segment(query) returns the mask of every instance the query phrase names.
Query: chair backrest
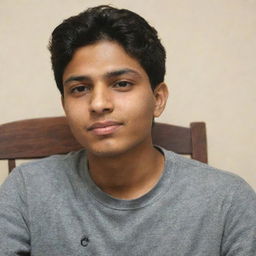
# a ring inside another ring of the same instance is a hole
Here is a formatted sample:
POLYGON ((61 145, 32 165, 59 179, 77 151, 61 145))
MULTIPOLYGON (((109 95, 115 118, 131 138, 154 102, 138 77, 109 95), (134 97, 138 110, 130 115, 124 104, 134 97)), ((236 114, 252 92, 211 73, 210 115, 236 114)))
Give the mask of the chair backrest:
MULTIPOLYGON (((31 119, 13 122, 0 125, 0 160, 8 160, 9 172, 15 167, 15 159, 29 159, 40 158, 56 154, 62 154, 81 149, 82 147, 74 138, 70 130, 65 117, 51 117, 47 118, 43 118, 31 119)), ((190 155, 192 158, 207 164, 206 130, 204 122, 195 122, 190 124, 189 128, 159 123, 154 124, 152 133, 154 145, 156 144, 180 154, 190 155)))

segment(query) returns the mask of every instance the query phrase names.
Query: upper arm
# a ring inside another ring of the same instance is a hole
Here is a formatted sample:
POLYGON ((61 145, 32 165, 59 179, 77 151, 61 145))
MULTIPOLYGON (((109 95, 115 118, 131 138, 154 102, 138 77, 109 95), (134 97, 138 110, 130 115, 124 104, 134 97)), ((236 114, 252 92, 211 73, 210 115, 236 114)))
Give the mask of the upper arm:
POLYGON ((23 179, 18 168, 12 172, 0 188, 0 250, 2 254, 7 256, 12 255, 30 255, 30 244, 29 223, 27 203, 26 196, 26 192, 23 179))
POLYGON ((222 248, 222 256, 256 256, 256 194, 249 186, 245 181, 241 181, 233 195, 231 203, 228 211, 226 217, 225 226, 225 230, 223 235, 222 248))

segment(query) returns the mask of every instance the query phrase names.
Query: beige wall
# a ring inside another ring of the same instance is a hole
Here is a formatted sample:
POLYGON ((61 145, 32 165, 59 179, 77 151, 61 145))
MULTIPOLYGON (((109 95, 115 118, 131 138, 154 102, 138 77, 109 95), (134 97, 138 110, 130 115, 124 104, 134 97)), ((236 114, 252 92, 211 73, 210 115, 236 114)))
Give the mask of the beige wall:
MULTIPOLYGON (((161 117, 160 121, 188 126, 190 121, 207 121, 209 160, 210 165, 239 174, 256 189, 255 151, 256 145, 256 134, 255 130, 256 118, 255 112, 256 104, 256 0, 149 0, 145 1, 131 0, 100 1, 70 0, 0 0, 0 123, 27 118, 62 115, 60 97, 56 88, 51 71, 48 51, 46 47, 52 29, 65 18, 75 14, 90 6, 107 3, 111 3, 115 6, 129 8, 141 14, 157 28, 167 51, 167 75, 166 79, 170 89, 170 97, 165 114, 161 117)), ((0 183, 4 180, 7 174, 6 162, 0 162, 0 183)))

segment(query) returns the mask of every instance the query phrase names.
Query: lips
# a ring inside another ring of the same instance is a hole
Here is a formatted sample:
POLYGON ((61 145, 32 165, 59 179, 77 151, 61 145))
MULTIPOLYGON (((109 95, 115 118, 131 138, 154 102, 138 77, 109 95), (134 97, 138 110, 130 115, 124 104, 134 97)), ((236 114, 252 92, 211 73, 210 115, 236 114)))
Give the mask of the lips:
POLYGON ((98 135, 108 135, 113 133, 122 126, 122 123, 114 121, 106 121, 102 122, 97 122, 92 124, 87 130, 92 132, 93 134, 98 135))

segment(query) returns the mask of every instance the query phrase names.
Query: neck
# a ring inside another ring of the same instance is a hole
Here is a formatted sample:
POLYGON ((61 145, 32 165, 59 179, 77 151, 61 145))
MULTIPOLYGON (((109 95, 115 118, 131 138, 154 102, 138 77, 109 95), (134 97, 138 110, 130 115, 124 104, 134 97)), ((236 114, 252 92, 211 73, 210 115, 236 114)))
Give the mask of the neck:
POLYGON ((89 153, 88 151, 88 160, 90 173, 91 177, 97 186, 107 193, 114 197, 122 199, 133 199, 138 198, 152 189, 158 181, 162 173, 164 164, 164 156, 156 149, 155 149, 151 143, 146 147, 139 146, 125 153, 109 157, 99 157, 89 153))

